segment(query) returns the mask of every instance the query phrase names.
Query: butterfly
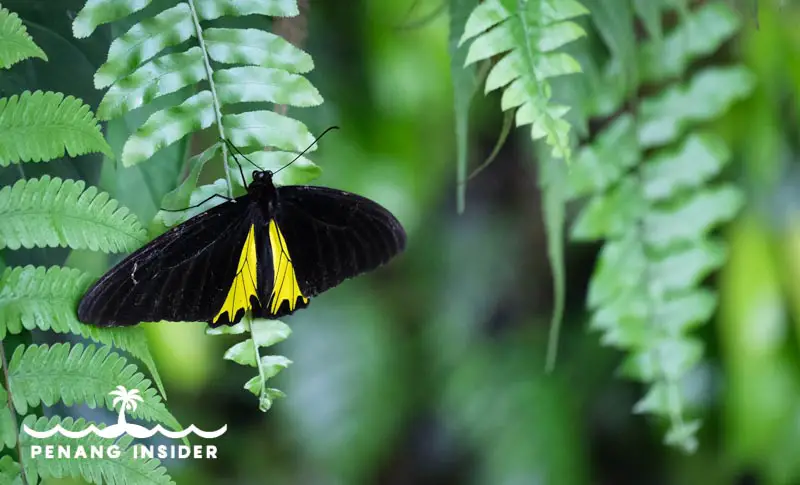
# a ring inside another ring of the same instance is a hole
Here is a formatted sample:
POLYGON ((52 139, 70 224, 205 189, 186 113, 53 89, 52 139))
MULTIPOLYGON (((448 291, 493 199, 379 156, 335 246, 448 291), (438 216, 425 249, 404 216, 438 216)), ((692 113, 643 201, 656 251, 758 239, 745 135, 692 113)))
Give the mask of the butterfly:
POLYGON ((236 324, 249 310, 254 318, 279 318, 306 307, 311 298, 353 277, 381 266, 403 250, 406 242, 405 231, 393 214, 374 201, 349 192, 318 186, 275 186, 272 171, 254 170, 246 194, 226 201, 177 225, 130 255, 102 276, 85 294, 79 304, 77 313, 81 322, 103 327, 128 326, 144 321, 204 321, 213 327, 236 324))

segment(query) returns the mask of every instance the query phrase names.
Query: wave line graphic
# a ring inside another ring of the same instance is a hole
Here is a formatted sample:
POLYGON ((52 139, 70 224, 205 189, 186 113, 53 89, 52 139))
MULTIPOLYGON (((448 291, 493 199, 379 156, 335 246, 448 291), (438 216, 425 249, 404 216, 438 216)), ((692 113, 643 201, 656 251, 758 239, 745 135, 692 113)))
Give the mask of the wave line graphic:
POLYGON ((80 431, 73 431, 65 429, 59 424, 49 430, 41 431, 37 431, 30 428, 26 425, 23 426, 24 431, 29 435, 35 438, 44 439, 59 434, 67 438, 76 439, 80 439, 92 433, 99 437, 106 438, 117 438, 125 434, 127 434, 135 438, 142 439, 149 438, 159 433, 168 438, 179 439, 186 437, 191 433, 194 433, 201 438, 210 439, 216 438, 224 434, 227 430, 227 425, 224 425, 216 431, 204 431, 192 425, 181 431, 173 431, 165 429, 159 423, 151 429, 132 423, 118 423, 102 429, 97 428, 94 424, 80 431))

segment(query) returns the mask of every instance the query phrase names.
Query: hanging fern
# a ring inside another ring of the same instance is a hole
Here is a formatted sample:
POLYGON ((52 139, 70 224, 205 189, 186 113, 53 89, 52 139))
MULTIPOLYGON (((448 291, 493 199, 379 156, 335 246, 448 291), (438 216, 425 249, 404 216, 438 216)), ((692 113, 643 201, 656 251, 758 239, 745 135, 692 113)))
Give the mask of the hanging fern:
POLYGON ((574 58, 565 53, 553 52, 558 48, 584 35, 583 29, 569 19, 589 13, 581 4, 573 0, 554 1, 540 0, 487 0, 478 5, 467 20, 460 44, 474 37, 465 60, 467 65, 496 56, 500 58, 490 70, 486 79, 485 92, 503 88, 501 107, 503 111, 516 109, 516 126, 531 125, 531 137, 535 140, 544 138, 557 158, 570 158, 569 124, 563 119, 570 107, 551 103, 552 88, 547 80, 557 76, 580 72, 580 66, 574 58))
MULTIPOLYGON (((82 440, 84 447, 117 445, 121 452, 118 458, 105 457, 87 460, 62 458, 57 454, 48 459, 40 455, 35 459, 30 459, 25 472, 30 483, 38 483, 38 479, 57 478, 82 478, 90 483, 100 485, 120 485, 137 484, 170 485, 174 483, 158 460, 139 457, 133 458, 132 438, 125 436, 116 441, 91 434, 82 440)), ((70 431, 84 429, 93 423, 80 419, 53 417, 49 419, 43 417, 27 416, 21 423, 36 431, 43 431, 59 425, 70 431)), ((31 445, 75 446, 75 440, 58 435, 43 440, 30 438, 27 434, 22 434, 20 445, 25 456, 31 457, 31 445)))
MULTIPOLYGON (((510 113, 514 110, 516 127, 531 125, 530 131, 532 140, 544 138, 554 157, 569 162, 571 155, 570 124, 564 119, 571 107, 552 102, 552 89, 549 80, 555 77, 581 72, 581 66, 571 55, 555 50, 585 35, 585 31, 571 19, 587 14, 588 10, 576 0, 551 1, 547 0, 487 0, 478 4, 467 18, 459 45, 473 38, 466 56, 465 65, 494 58, 498 59, 489 70, 485 83, 486 93, 502 88, 501 109, 510 113)), ((565 299, 563 248, 564 205, 563 174, 564 167, 555 167, 539 180, 545 196, 543 206, 548 236, 548 256, 553 272, 555 302, 551 326, 552 331, 546 367, 552 368, 555 361, 555 347, 562 318, 565 299)), ((463 208, 464 192, 466 188, 466 169, 459 167, 459 209, 463 208)), ((459 107, 460 145, 465 144, 465 112, 463 98, 459 107)), ((458 12, 464 7, 460 2, 451 1, 451 11, 458 12)), ((467 159, 462 145, 458 163, 465 164, 467 159)), ((451 47, 451 55, 458 56, 457 51, 451 47)))
MULTIPOLYGON (((165 147, 194 132, 214 126, 220 139, 226 139, 242 149, 253 162, 265 169, 274 170, 293 159, 314 140, 305 124, 277 112, 263 109, 265 104, 306 107, 319 105, 323 100, 315 87, 302 75, 314 68, 309 55, 276 34, 256 29, 220 27, 218 19, 256 14, 283 17, 299 15, 295 0, 238 1, 226 0, 175 0, 160 5, 161 10, 135 24, 111 43, 107 60, 95 74, 95 87, 108 89, 98 109, 98 118, 106 120, 121 116, 167 95, 179 101, 152 114, 127 140, 122 150, 121 161, 126 166, 138 164, 165 147)), ((190 160, 190 173, 184 183, 165 197, 163 207, 173 209, 195 205, 214 193, 233 195, 236 185, 243 186, 251 181, 252 170, 248 170, 242 181, 225 143, 219 142, 190 160), (196 186, 201 169, 219 152, 222 156, 226 180, 200 187, 196 186)), ((245 386, 260 397, 260 408, 266 412, 280 392, 266 387, 266 380, 288 364, 287 358, 260 357, 258 349, 289 335, 282 322, 256 322, 210 333, 250 333, 251 337, 226 353, 226 357, 238 363, 257 367, 258 375, 245 386)), ((122 19, 147 7, 150 2, 122 0, 111 3, 90 0, 74 19, 73 30, 76 37, 87 37, 100 25, 122 19)), ((307 183, 320 174, 319 168, 306 158, 302 157, 275 178, 276 184, 307 183)), ((173 226, 214 205, 213 201, 181 213, 160 211, 155 219, 167 226, 173 226)))
MULTIPOLYGON (((689 132, 700 123, 718 118, 735 102, 748 96, 754 85, 753 77, 743 66, 708 67, 640 101, 636 112, 620 115, 579 152, 568 178, 571 197, 590 195, 590 199, 571 228, 573 240, 605 240, 589 289, 588 304, 593 312, 591 327, 603 332, 602 342, 628 352, 622 367, 624 374, 651 386, 633 410, 663 417, 669 424, 665 442, 688 451, 696 449, 699 421, 692 417, 687 378, 703 356, 703 345, 689 332, 712 317, 716 304, 716 293, 702 286, 703 279, 725 262, 725 248, 711 233, 716 227, 734 217, 743 202, 742 192, 732 184, 714 181, 732 156, 723 141, 710 133, 689 132)), ((736 29, 735 18, 723 3, 709 3, 690 14, 663 41, 653 41, 642 48, 639 56, 643 81, 663 82, 683 74, 692 60, 715 51, 736 29)))
MULTIPOLYGON (((38 483, 38 477, 81 476, 93 483, 172 483, 158 460, 133 460, 129 453, 124 459, 101 462, 96 460, 73 461, 32 459, 29 447, 31 438, 21 432, 16 419, 42 404, 49 406, 57 403, 114 406, 107 393, 119 385, 140 389, 145 402, 133 414, 138 417, 161 422, 176 429, 181 427, 164 405, 158 393, 136 367, 107 347, 79 344, 58 344, 51 346, 17 345, 9 364, 5 356, 9 350, 6 335, 34 329, 79 335, 103 344, 111 344, 144 361, 163 395, 163 389, 142 329, 103 329, 86 326, 77 321, 75 311, 79 298, 91 282, 81 271, 61 267, 39 268, 26 266, 5 268, 0 275, 0 353, 4 379, 0 391, 0 448, 17 448, 16 460, 10 456, 0 457, 0 483, 38 483)), ((0 187, 0 250, 41 247, 63 247, 111 252, 131 251, 144 243, 145 232, 136 217, 103 192, 82 182, 48 177, 26 180, 20 164, 21 179, 12 186, 0 187)), ((94 153, 112 154, 95 117, 81 100, 58 93, 36 92, 0 99, 0 167, 15 163, 47 161, 58 157, 94 153)), ((18 17, 0 7, 0 65, 6 66, 33 56, 47 59, 30 38, 18 17)), ((63 418, 37 419, 29 415, 24 422, 34 427, 57 424, 63 418)), ((62 421, 66 427, 84 425, 68 418, 62 421)), ((86 444, 98 438, 90 437, 69 444, 86 444)), ((125 448, 131 440, 122 441, 125 448)))

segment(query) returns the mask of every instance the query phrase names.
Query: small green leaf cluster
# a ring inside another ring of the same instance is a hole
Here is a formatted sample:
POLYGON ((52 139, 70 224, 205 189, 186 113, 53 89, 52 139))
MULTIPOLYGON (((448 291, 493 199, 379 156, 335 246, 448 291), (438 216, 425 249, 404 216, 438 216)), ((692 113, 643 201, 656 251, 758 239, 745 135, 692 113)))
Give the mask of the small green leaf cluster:
POLYGON ((289 366, 293 362, 283 356, 273 355, 261 356, 259 349, 271 346, 284 340, 290 336, 291 330, 288 326, 278 320, 253 319, 252 321, 245 320, 231 327, 219 327, 215 329, 207 328, 207 333, 213 335, 235 335, 249 332, 252 337, 234 345, 225 352, 224 358, 245 366, 258 368, 258 374, 244 384, 244 388, 259 397, 259 409, 263 412, 269 411, 275 398, 286 397, 283 392, 277 389, 267 387, 267 381, 289 366))
MULTIPOLYGON (((42 430, 60 423, 66 428, 84 429, 89 423, 58 417, 37 419, 41 405, 50 406, 58 403, 115 409, 108 391, 120 385, 139 390, 143 401, 132 416, 180 430, 180 425, 163 403, 163 388, 141 328, 102 329, 81 324, 75 315, 78 302, 93 278, 78 269, 28 266, 7 267, 0 274, 0 348, 5 379, 0 389, 0 452, 9 449, 0 460, 0 483, 37 483, 43 478, 81 477, 93 483, 173 483, 158 460, 133 460, 129 452, 130 439, 115 442, 124 451, 120 460, 48 460, 30 457, 31 438, 20 432, 18 416, 30 427, 42 430), (8 360, 5 351, 11 351, 8 337, 31 329, 82 336, 92 343, 63 343, 52 345, 18 345, 8 360), (112 346, 141 361, 151 372, 156 386, 127 358, 112 350, 112 346), (11 454, 16 447, 16 460, 11 454)), ((145 231, 135 216, 105 193, 78 181, 45 176, 37 179, 25 179, 22 163, 45 162, 68 154, 72 156, 95 152, 112 154, 89 107, 79 99, 52 92, 27 92, 0 100, 0 167, 18 163, 22 178, 13 185, 0 188, 0 251, 24 248, 63 247, 115 253, 134 250, 145 242, 145 231)), ((47 58, 33 42, 18 16, 0 7, 0 65, 6 67, 31 57, 47 58)), ((104 440, 97 437, 87 437, 81 444, 104 440)), ((34 444, 53 444, 60 438, 53 438, 34 444)))

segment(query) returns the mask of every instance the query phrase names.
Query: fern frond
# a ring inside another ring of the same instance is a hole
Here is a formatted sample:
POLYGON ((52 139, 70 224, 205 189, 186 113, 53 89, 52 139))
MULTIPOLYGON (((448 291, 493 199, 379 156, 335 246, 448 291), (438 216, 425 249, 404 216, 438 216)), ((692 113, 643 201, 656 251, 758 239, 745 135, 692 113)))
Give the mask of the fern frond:
POLYGON ((12 485, 23 485, 20 477, 21 473, 21 466, 10 456, 7 455, 0 458, 0 483, 12 485))
POLYGON ((26 266, 5 269, 0 276, 0 340, 5 338, 6 333, 16 334, 22 331, 36 329, 61 333, 72 333, 127 352, 145 364, 163 395, 164 393, 162 383, 148 346, 147 338, 144 329, 140 326, 129 328, 100 328, 80 323, 75 313, 80 299, 92 282, 92 278, 79 270, 59 267, 40 267, 26 266))
POLYGON ((79 99, 59 93, 37 91, 33 93, 27 91, 18 96, 14 95, 9 98, 0 98, 0 166, 7 166, 11 163, 45 161, 64 156, 65 152, 71 157, 93 152, 100 152, 112 157, 112 151, 103 137, 98 123, 88 106, 79 99))
MULTIPOLYGON (((112 43, 108 61, 96 72, 95 85, 111 87, 100 105, 99 116, 103 119, 111 119, 168 94, 178 97, 178 104, 155 112, 135 132, 124 145, 121 158, 124 165, 129 166, 142 162, 159 150, 194 132, 216 125, 220 138, 225 137, 241 147, 271 147, 298 152, 314 141, 305 125, 272 111, 245 112, 231 107, 241 102, 259 102, 302 107, 318 105, 323 101, 316 89, 300 74, 314 68, 310 56, 277 35, 255 29, 220 28, 214 25, 220 17, 253 15, 290 16, 300 13, 295 0, 213 0, 188 0, 184 2, 173 1, 169 7, 136 24, 112 43), (204 88, 187 99, 181 90, 201 83, 204 88)), ((112 4, 90 0, 77 16, 73 25, 76 35, 88 35, 100 24, 120 19, 143 8, 148 2, 141 0, 118 0, 112 4)), ((231 186, 230 166, 225 160, 226 178, 231 186)), ((227 147, 222 146, 223 158, 227 160, 227 147)))
POLYGON ((486 93, 499 88, 504 88, 501 104, 502 110, 516 109, 516 126, 531 125, 531 136, 534 140, 545 138, 556 158, 570 159, 569 124, 563 118, 569 107, 552 103, 549 79, 557 76, 580 72, 581 68, 577 61, 567 54, 553 51, 585 34, 584 29, 568 19, 587 14, 588 10, 575 0, 566 0, 555 2, 544 0, 487 0, 478 5, 468 19, 460 43, 473 38, 466 59, 466 65, 496 56, 501 57, 490 71, 486 80, 486 93))
POLYGON ((698 286, 709 273, 719 268, 725 261, 725 248, 710 235, 713 229, 733 218, 742 204, 743 198, 740 190, 730 185, 708 186, 730 158, 730 152, 721 140, 709 134, 695 134, 679 139, 688 127, 718 116, 736 100, 746 96, 753 87, 752 77, 742 67, 724 69, 712 68, 696 74, 686 85, 668 88, 667 94, 643 101, 638 127, 629 116, 620 117, 598 136, 595 143, 577 156, 572 194, 595 193, 572 227, 572 239, 583 240, 607 239, 590 284, 588 303, 593 312, 591 327, 603 331, 603 343, 630 351, 622 370, 629 376, 651 385, 649 392, 636 406, 635 411, 652 413, 666 418, 671 423, 666 438, 667 443, 689 450, 695 449, 699 421, 687 419, 685 385, 687 377, 702 356, 702 344, 689 333, 694 327, 710 318, 716 303, 715 293, 698 286), (678 96, 670 93, 681 93, 681 101, 692 106, 678 107, 668 101, 678 96), (589 173, 603 166, 593 184, 587 183, 589 173), (650 157, 642 162, 643 150, 656 148, 650 157), (681 140, 677 147, 669 146, 675 140, 681 140))
POLYGON ((740 26, 739 17, 722 2, 710 2, 702 5, 690 14, 661 41, 651 42, 644 45, 640 52, 640 75, 643 82, 660 82, 678 76, 683 73, 692 61, 714 53, 719 47, 736 33, 740 26))
MULTIPOLYGON (((11 411, 8 405, 8 395, 5 389, 0 384, 0 452, 5 448, 13 448, 16 444, 16 431, 14 424, 14 420, 12 416, 11 411)), ((2 477, 1 472, 0 477, 2 477)))
POLYGON ((145 242, 145 231, 135 216, 104 193, 93 187, 86 189, 83 181, 64 180, 44 176, 40 179, 20 180, 13 185, 0 189, 0 249, 7 247, 12 249, 38 247, 66 247, 107 252, 132 251, 145 242))
MULTIPOLYGON (((105 454, 102 458, 74 459, 59 457, 57 453, 51 458, 45 458, 43 454, 24 460, 25 473, 31 483, 38 483, 39 478, 82 478, 90 483, 100 485, 120 485, 137 484, 160 485, 175 485, 159 460, 139 457, 133 458, 132 438, 126 436, 116 441, 91 434, 80 441, 86 450, 94 446, 104 446, 117 445, 121 451, 119 458, 112 458, 105 454)), ((70 431, 80 431, 95 423, 86 421, 82 418, 77 420, 55 416, 49 419, 44 417, 27 416, 21 424, 37 431, 45 431, 59 425, 70 431)), ((44 446, 53 445, 56 449, 60 446, 76 446, 76 441, 58 434, 46 439, 33 438, 25 433, 21 433, 21 445, 24 456, 31 457, 31 445, 44 446)))
POLYGON ((276 398, 285 397, 284 393, 277 389, 266 387, 267 381, 292 364, 292 361, 282 356, 273 355, 261 356, 259 348, 271 346, 288 338, 292 330, 282 322, 275 320, 256 319, 248 323, 243 321, 238 326, 206 330, 210 334, 237 334, 250 331, 252 337, 234 345, 225 352, 224 358, 245 366, 256 367, 259 373, 244 384, 244 388, 259 397, 259 407, 262 412, 268 411, 276 398))
MULTIPOLYGON (((734 217, 743 203, 742 191, 730 184, 713 183, 732 156, 724 141, 713 135, 697 131, 697 125, 720 117, 733 103, 748 96, 754 88, 754 78, 743 66, 705 68, 691 76, 685 83, 666 86, 660 93, 640 101, 636 117, 624 113, 596 136, 594 142, 579 152, 569 177, 571 197, 592 195, 572 226, 571 237, 578 240, 606 239, 589 286, 588 305, 592 311, 591 327, 602 332, 602 342, 628 352, 621 370, 628 376, 649 385, 648 393, 635 405, 634 412, 655 414, 670 423, 664 441, 688 451, 695 449, 700 421, 692 419, 686 385, 690 375, 703 355, 703 344, 690 332, 711 317, 717 304, 715 292, 701 286, 704 279, 726 261, 726 247, 712 235, 713 230, 734 217)), ((662 41, 649 42, 639 54, 642 75, 646 82, 661 81, 680 76, 692 60, 717 50, 739 25, 724 3, 711 2, 681 16, 683 21, 662 41)))
POLYGON ((47 60, 47 56, 34 42, 30 36, 18 15, 0 6, 0 68, 8 68, 18 62, 28 58, 35 57, 47 60))
POLYGON ((50 406, 59 401, 69 406, 82 402, 92 408, 102 405, 113 411, 112 397, 108 394, 121 384, 127 389, 138 389, 144 401, 130 413, 134 417, 162 423, 176 430, 181 429, 180 424, 165 407, 157 391, 138 369, 108 347, 97 348, 93 345, 59 343, 51 346, 41 345, 18 346, 11 358, 8 370, 13 403, 19 414, 26 414, 29 406, 37 406, 41 403, 50 406))

